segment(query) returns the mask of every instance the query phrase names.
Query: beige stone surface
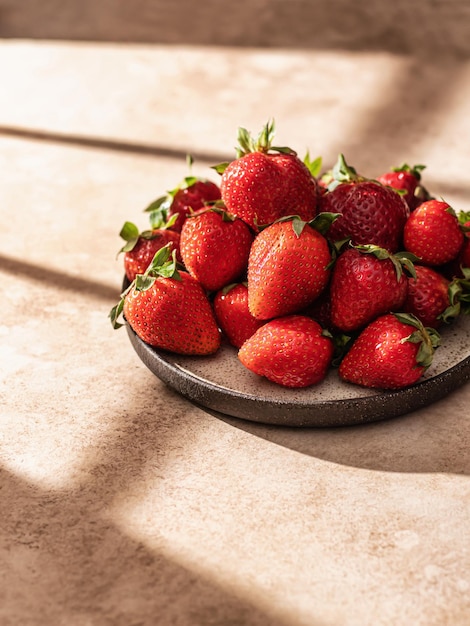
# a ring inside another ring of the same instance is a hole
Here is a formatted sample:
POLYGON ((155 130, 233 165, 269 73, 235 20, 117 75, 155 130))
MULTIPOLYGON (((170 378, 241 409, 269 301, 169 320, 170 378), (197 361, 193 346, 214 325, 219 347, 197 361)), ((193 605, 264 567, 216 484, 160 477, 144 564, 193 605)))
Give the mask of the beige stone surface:
POLYGON ((393 420, 360 427, 318 430, 281 429, 216 416, 194 406, 154 378, 133 352, 124 331, 113 331, 106 316, 119 294, 122 266, 116 258, 121 224, 128 219, 146 225, 143 207, 186 175, 185 154, 195 155, 195 173, 213 176, 208 166, 232 155, 239 125, 257 131, 268 118, 276 118, 279 143, 322 155, 329 166, 342 150, 351 162, 372 176, 399 162, 425 163, 427 185, 459 208, 470 210, 469 143, 470 66, 466 55, 420 57, 376 45, 376 49, 221 47, 205 45, 18 39, 23 29, 0 42, 0 185, 2 313, 0 323, 0 622, 1 626, 468 626, 470 620, 470 388, 468 383, 433 406, 393 420))

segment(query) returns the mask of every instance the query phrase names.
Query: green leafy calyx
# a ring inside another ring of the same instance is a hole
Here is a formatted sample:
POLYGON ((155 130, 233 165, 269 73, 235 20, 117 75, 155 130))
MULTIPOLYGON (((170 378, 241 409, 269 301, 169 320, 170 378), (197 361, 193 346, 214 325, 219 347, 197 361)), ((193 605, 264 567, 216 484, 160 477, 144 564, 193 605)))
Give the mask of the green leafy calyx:
POLYGON ((389 260, 393 263, 398 281, 400 281, 403 274, 403 269, 406 268, 412 277, 416 279, 416 272, 413 264, 419 259, 415 255, 407 251, 399 252, 392 254, 387 250, 376 245, 370 244, 365 244, 353 246, 356 249, 365 254, 373 254, 378 260, 389 260))
POLYGON ((365 180, 363 177, 359 176, 355 168, 349 165, 346 161, 344 154, 340 153, 336 162, 331 171, 331 181, 328 185, 328 190, 331 191, 335 189, 339 185, 343 183, 361 182, 361 181, 365 180))
POLYGON ((320 176, 322 165, 322 158, 323 157, 319 156, 314 159, 311 158, 308 150, 303 160, 303 162, 309 171, 313 178, 317 178, 320 176))
POLYGON ((412 174, 419 182, 421 179, 421 174, 424 169, 426 169, 426 165, 419 164, 412 166, 408 165, 407 163, 403 163, 403 164, 397 167, 392 167, 390 171, 397 172, 406 172, 412 174))
POLYGON ((404 313, 392 313, 401 323, 411 325, 415 330, 409 335, 401 340, 401 343, 411 342, 419 345, 416 360, 417 365, 426 369, 431 365, 435 350, 440 346, 440 335, 435 329, 426 327, 426 329, 422 323, 417 317, 412 314, 404 313))
POLYGON ((283 147, 273 146, 272 144, 275 134, 275 124, 274 120, 269 120, 263 127, 257 137, 255 139, 247 129, 240 127, 238 131, 238 144, 236 148, 237 159, 252 152, 261 152, 266 153, 271 152, 275 152, 287 154, 296 154, 295 151, 288 147, 283 147))

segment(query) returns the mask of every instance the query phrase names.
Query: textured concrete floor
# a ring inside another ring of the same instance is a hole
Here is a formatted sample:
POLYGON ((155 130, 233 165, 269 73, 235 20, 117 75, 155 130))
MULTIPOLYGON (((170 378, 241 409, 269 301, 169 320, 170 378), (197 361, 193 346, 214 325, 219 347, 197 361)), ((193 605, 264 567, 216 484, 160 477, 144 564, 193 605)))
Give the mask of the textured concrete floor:
MULTIPOLYGON (((445 56, 421 32, 421 49, 394 48, 392 42, 415 41, 406 23, 398 38, 396 23, 386 31, 382 12, 376 14, 384 45, 334 45, 334 29, 329 25, 330 46, 296 45, 292 36, 286 48, 253 46, 258 31, 252 23, 244 41, 251 46, 211 46, 205 38, 169 41, 148 41, 149 36, 103 36, 109 21, 125 29, 119 12, 105 13, 88 24, 89 32, 101 24, 102 42, 78 35, 73 3, 0 2, 0 85, 0 184, 2 308, 0 358, 0 626, 398 626, 468 626, 470 611, 470 388, 467 384, 433 406, 393 420, 362 427, 319 430, 281 429, 219 418, 187 402, 152 376, 132 351, 125 332, 113 332, 106 315, 119 293, 122 269, 116 257, 119 229, 126 218, 144 224, 143 207, 186 175, 185 154, 194 154, 196 173, 211 176, 210 165, 231 155, 239 125, 256 130, 270 117, 276 118, 279 143, 322 155, 329 165, 341 149, 359 168, 373 175, 402 160, 427 164, 426 179, 430 187, 459 208, 470 210, 469 137, 470 66, 463 33, 466 3, 433 3, 442 24, 455 29, 445 56), (39 21, 40 9, 55 20, 39 21)), ((336 29, 338 39, 359 41, 360 31, 336 29)), ((152 17, 151 3, 141 3, 141 15, 152 17)), ((258 4, 266 21, 274 4, 258 4)), ((428 33, 438 25, 426 12, 428 33)))

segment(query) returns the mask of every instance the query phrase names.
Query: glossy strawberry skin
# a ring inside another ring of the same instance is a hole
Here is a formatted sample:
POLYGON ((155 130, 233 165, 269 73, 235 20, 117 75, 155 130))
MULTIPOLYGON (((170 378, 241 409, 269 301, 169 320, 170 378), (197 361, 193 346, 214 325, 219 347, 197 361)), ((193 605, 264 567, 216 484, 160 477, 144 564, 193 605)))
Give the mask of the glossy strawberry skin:
POLYGON ((326 287, 330 274, 331 254, 327 240, 317 230, 306 224, 299 237, 294 230, 292 220, 274 223, 256 236, 251 248, 248 264, 248 298, 249 310, 255 318, 265 320, 297 312, 312 302, 326 287))
POLYGON ((421 204, 416 210, 412 212, 405 225, 403 239, 405 249, 416 255, 422 264, 433 266, 443 265, 452 261, 456 258, 464 242, 464 237, 457 218, 455 214, 445 201, 430 200, 421 204))
POLYGON ((230 344, 239 349, 243 344, 265 321, 255 319, 250 312, 248 306, 248 291, 247 286, 243 283, 237 283, 227 289, 219 290, 214 297, 213 304, 216 319, 223 333, 228 340, 230 344))
MULTIPOLYGON (((459 261, 459 267, 470 268, 470 231, 466 231, 464 234, 464 242, 460 251, 458 259, 459 261)), ((470 221, 464 222, 464 227, 470 229, 470 221)))
POLYGON ((346 332, 358 330, 378 316, 387 312, 400 309, 406 298, 408 285, 406 276, 403 272, 399 280, 395 267, 390 259, 379 259, 372 254, 361 252, 354 248, 350 248, 341 254, 336 261, 332 274, 330 286, 330 311, 331 321, 334 327, 346 332))
POLYGON ((410 172, 408 171, 391 171, 386 173, 385 173, 377 178, 378 182, 386 186, 389 186, 396 190, 404 192, 403 196, 402 196, 407 203, 411 212, 420 204, 421 200, 415 196, 415 191, 419 184, 419 179, 410 172))
POLYGON ((416 278, 408 276, 408 293, 403 307, 403 311, 414 314, 427 327, 438 328, 443 324, 439 317, 450 304, 448 289, 450 281, 445 277, 434 269, 432 267, 415 265, 416 278))
POLYGON ((154 229, 148 237, 140 236, 135 246, 129 251, 124 253, 124 268, 126 276, 131 283, 138 274, 143 274, 152 260, 156 252, 170 242, 172 249, 176 250, 178 260, 181 261, 180 251, 179 247, 180 237, 179 233, 169 229, 154 229))
POLYGON ((207 291, 216 291, 235 281, 246 272, 250 250, 254 235, 247 225, 240 219, 228 216, 223 210, 201 209, 186 219, 181 232, 180 241, 180 253, 187 271, 198 280, 207 291))
POLYGON ((318 209, 318 184, 301 160, 295 154, 273 154, 256 151, 244 155, 229 164, 222 175, 221 182, 221 194, 227 210, 245 221, 253 230, 258 231, 259 227, 269 225, 281 217, 289 215, 298 215, 307 222, 314 218, 318 209))
POLYGON ((338 372, 341 379, 365 387, 383 389, 399 389, 407 387, 417 382, 424 373, 425 368, 417 364, 417 356, 419 348, 419 344, 403 340, 410 336, 414 329, 409 325, 401 322, 392 314, 386 314, 377 318, 363 330, 341 362, 338 372))
POLYGON ((299 388, 317 384, 325 378, 333 356, 333 344, 331 339, 322 335, 323 330, 317 322, 308 317, 299 315, 292 315, 279 318, 269 321, 259 328, 242 346, 238 353, 239 359, 243 365, 256 374, 285 387, 299 388))
POLYGON ((373 181, 362 181, 341 183, 331 191, 322 196, 321 205, 324 212, 340 213, 340 215, 330 228, 328 236, 332 241, 339 241, 349 238, 354 245, 367 244, 375 244, 393 253, 400 249, 404 225, 410 213, 409 208, 404 199, 393 190, 373 181))
POLYGON ((180 272, 180 279, 159 277, 155 279, 154 285, 145 291, 138 291, 133 287, 126 295, 124 301, 124 316, 128 323, 140 338, 149 345, 175 353, 193 355, 207 355, 216 352, 220 345, 220 334, 210 302, 198 281, 185 272, 180 272))
POLYGON ((168 212, 169 218, 176 214, 179 215, 171 228, 179 233, 188 215, 193 212, 206 206, 206 204, 215 202, 221 198, 220 187, 211 181, 200 179, 189 186, 178 190, 174 196, 168 212))

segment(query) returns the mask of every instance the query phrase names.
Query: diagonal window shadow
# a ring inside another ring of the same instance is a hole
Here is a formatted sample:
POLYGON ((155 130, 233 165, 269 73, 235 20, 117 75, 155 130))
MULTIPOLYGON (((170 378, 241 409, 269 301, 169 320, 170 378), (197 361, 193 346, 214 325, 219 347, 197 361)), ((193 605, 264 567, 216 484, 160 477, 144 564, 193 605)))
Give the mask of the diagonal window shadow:
MULTIPOLYGON (((67 624, 99 622, 119 626, 134 624, 249 624, 253 626, 287 626, 298 622, 286 618, 288 610, 280 616, 274 614, 276 607, 269 608, 261 590, 247 598, 236 583, 228 585, 218 580, 218 571, 183 565, 167 554, 164 528, 158 528, 158 509, 153 528, 161 548, 150 547, 121 528, 113 519, 116 500, 130 498, 129 505, 135 503, 150 481, 157 508, 166 506, 167 486, 163 468, 171 461, 170 442, 188 437, 188 423, 184 416, 184 401, 167 403, 166 419, 155 420, 146 410, 144 402, 140 408, 121 406, 114 416, 114 430, 105 445, 97 446, 86 475, 69 486, 56 490, 33 484, 0 466, 0 544, 2 548, 3 567, 7 566, 8 577, 1 588, 2 615, 15 617, 16 623, 67 624)), ((147 383, 142 378, 133 391, 151 397, 147 383)), ((171 528, 185 532, 184 520, 175 519, 171 528)), ((202 487, 195 484, 189 505, 202 487)), ((163 388, 152 392, 159 395, 172 393, 163 388)), ((324 626, 313 618, 309 623, 313 626, 324 626)))
POLYGON ((65 290, 86 294, 87 297, 113 302, 119 295, 118 289, 103 283, 86 279, 71 275, 24 261, 10 258, 0 254, 0 270, 15 276, 20 275, 39 282, 65 290))
MULTIPOLYGON (((147 145, 141 143, 124 141, 62 133, 48 130, 47 131, 0 125, 0 135, 21 139, 49 143, 53 143, 84 147, 91 149, 107 150, 117 152, 122 152, 173 159, 180 161, 184 160, 188 153, 181 150, 163 146, 147 145)), ((191 155, 195 160, 212 165, 228 159, 227 155, 219 153, 214 153, 191 151, 191 155)))

